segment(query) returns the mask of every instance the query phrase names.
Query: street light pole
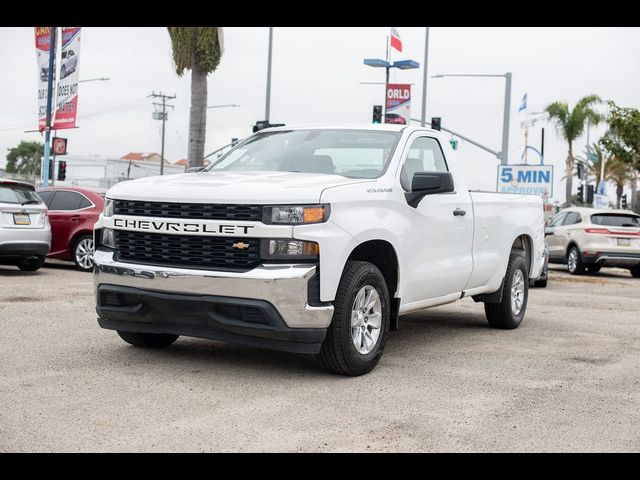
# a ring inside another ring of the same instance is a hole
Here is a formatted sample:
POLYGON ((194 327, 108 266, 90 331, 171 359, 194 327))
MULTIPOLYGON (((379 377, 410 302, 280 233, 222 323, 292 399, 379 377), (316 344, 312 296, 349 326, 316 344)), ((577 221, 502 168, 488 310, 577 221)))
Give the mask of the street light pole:
POLYGON ((273 31, 273 27, 269 27, 269 33, 268 56, 267 81, 266 101, 265 110, 265 119, 267 123, 269 123, 270 113, 270 105, 271 83, 272 57, 272 47, 273 31))
POLYGON ((423 81, 422 111, 421 116, 421 126, 424 127, 426 126, 426 113, 427 91, 427 87, 428 71, 427 67, 428 63, 428 56, 429 34, 429 27, 426 27, 425 38, 424 60, 423 81))
POLYGON ((45 120, 45 134, 44 155, 43 174, 42 183, 44 187, 48 187, 50 147, 52 103, 54 66, 55 56, 56 34, 57 27, 50 27, 51 31, 50 35, 48 76, 47 95, 46 117, 45 120))

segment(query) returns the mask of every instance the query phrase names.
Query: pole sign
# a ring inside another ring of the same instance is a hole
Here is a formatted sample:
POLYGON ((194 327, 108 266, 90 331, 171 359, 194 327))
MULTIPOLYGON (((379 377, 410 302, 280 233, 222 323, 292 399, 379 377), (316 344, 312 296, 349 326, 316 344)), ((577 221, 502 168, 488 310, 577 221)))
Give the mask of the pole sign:
POLYGON ((539 195, 546 200, 553 195, 553 165, 528 165, 499 165, 497 175, 497 192, 510 193, 539 195))
POLYGON ((599 194, 595 194, 594 196, 593 207, 595 208, 608 209, 609 207, 609 197, 606 195, 599 194))
POLYGON ((52 129, 57 130, 62 129, 75 128, 78 98, 78 89, 80 42, 81 27, 62 27, 62 47, 61 60, 59 68, 60 72, 60 79, 56 90, 57 94, 55 120, 52 129))
POLYGON ((67 153, 67 139, 65 138, 57 137, 53 137, 52 142, 52 150, 54 155, 66 155, 67 153))
MULTIPOLYGON (((51 27, 35 27, 35 41, 37 60, 38 88, 38 127, 40 132, 45 130, 47 104, 48 72, 49 66, 51 27)), ((54 57, 54 70, 53 74, 55 80, 55 54, 54 57)))
POLYGON ((405 125, 409 124, 410 118, 411 84, 387 84, 386 89, 385 119, 385 123, 397 124, 401 124, 405 125))

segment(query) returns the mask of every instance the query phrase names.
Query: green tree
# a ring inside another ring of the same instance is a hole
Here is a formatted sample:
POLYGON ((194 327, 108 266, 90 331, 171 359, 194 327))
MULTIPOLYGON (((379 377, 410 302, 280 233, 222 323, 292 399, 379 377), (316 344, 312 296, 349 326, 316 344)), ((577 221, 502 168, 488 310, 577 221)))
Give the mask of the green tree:
POLYGON ((6 169, 7 173, 18 173, 27 176, 35 176, 40 174, 41 159, 44 155, 44 144, 39 142, 31 141, 21 141, 17 146, 10 149, 6 157, 7 162, 6 169))
POLYGON ((624 159, 612 156, 606 163, 608 171, 608 179, 616 185, 616 208, 621 208, 621 198, 625 184, 631 181, 632 177, 633 167, 627 163, 624 159))
POLYGON ((549 115, 550 119, 555 121, 558 132, 568 144, 568 153, 566 161, 566 203, 568 206, 571 202, 572 185, 574 170, 573 142, 582 135, 586 122, 596 125, 603 119, 602 115, 593 109, 593 106, 601 102, 601 98, 596 95, 590 95, 584 97, 577 102, 572 111, 566 102, 554 102, 548 105, 545 110, 549 115))
POLYGON ((614 156, 622 161, 634 166, 636 170, 640 170, 640 110, 631 108, 625 108, 617 106, 613 101, 608 101, 609 113, 607 121, 609 125, 609 129, 600 141, 601 145, 614 156))
POLYGON ((207 78, 208 74, 216 70, 222 54, 222 47, 220 42, 221 34, 218 29, 222 27, 167 27, 171 40, 173 57, 176 73, 181 77, 187 69, 191 71, 191 100, 189 130, 188 167, 197 167, 203 165, 204 149, 206 137, 207 78))
POLYGON ((608 165, 606 162, 606 152, 598 145, 600 144, 594 142, 590 148, 590 159, 587 155, 587 149, 584 150, 584 156, 574 155, 574 160, 585 165, 586 170, 587 182, 593 182, 597 186, 601 180, 602 164, 605 160, 605 180, 608 176, 608 165))

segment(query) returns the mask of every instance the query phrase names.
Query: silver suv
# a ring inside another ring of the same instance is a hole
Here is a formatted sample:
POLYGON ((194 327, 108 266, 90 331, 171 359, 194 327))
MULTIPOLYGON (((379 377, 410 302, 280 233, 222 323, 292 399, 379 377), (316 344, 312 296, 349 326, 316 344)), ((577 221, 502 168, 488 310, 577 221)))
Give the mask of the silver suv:
POLYGON ((640 278, 640 215, 627 210, 598 209, 573 207, 563 210, 553 217, 549 225, 545 230, 546 241, 549 249, 549 263, 566 263, 571 274, 577 275, 586 272, 598 272, 602 266, 628 268, 634 278, 640 278))
POLYGON ((43 265, 51 243, 51 229, 46 205, 36 193, 34 187, 27 183, 0 178, 0 264, 16 265, 23 271, 35 271, 43 265))

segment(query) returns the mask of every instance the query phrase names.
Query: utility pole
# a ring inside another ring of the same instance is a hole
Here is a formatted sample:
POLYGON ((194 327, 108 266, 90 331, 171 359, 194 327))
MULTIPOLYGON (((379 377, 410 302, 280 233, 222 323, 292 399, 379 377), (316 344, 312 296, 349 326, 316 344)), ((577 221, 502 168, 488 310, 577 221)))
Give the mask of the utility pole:
POLYGON ((272 49, 273 31, 273 27, 269 27, 269 33, 268 56, 267 81, 266 95, 265 116, 265 121, 269 124, 270 114, 270 105, 271 83, 272 57, 272 49))
POLYGON ((423 90, 422 105, 421 124, 422 128, 426 126, 426 115, 427 93, 427 89, 428 69, 427 71, 429 36, 429 27, 426 27, 425 40, 424 60, 423 81, 423 90))
POLYGON ((48 76, 47 97, 46 117, 45 122, 45 133, 44 156, 42 183, 44 187, 48 187, 50 149, 51 129, 52 100, 53 92, 53 80, 55 60, 56 31, 58 27, 50 27, 51 29, 50 35, 49 58, 48 76))
POLYGON ((502 143, 501 158, 501 164, 508 165, 509 132, 510 114, 511 84, 512 78, 512 72, 507 72, 505 75, 506 82, 505 89, 505 98, 504 105, 503 124, 502 143))
POLYGON ((166 110, 167 107, 174 108, 174 106, 166 103, 166 99, 175 99, 176 95, 171 96, 165 95, 161 93, 157 94, 154 91, 150 96, 155 98, 158 97, 162 98, 162 104, 157 103, 153 103, 154 105, 163 107, 161 112, 154 112, 154 118, 157 119, 161 116, 156 115, 157 113, 161 113, 162 125, 162 135, 161 152, 160 171, 160 175, 163 175, 164 169, 164 156, 165 134, 165 124, 168 117, 166 110))

